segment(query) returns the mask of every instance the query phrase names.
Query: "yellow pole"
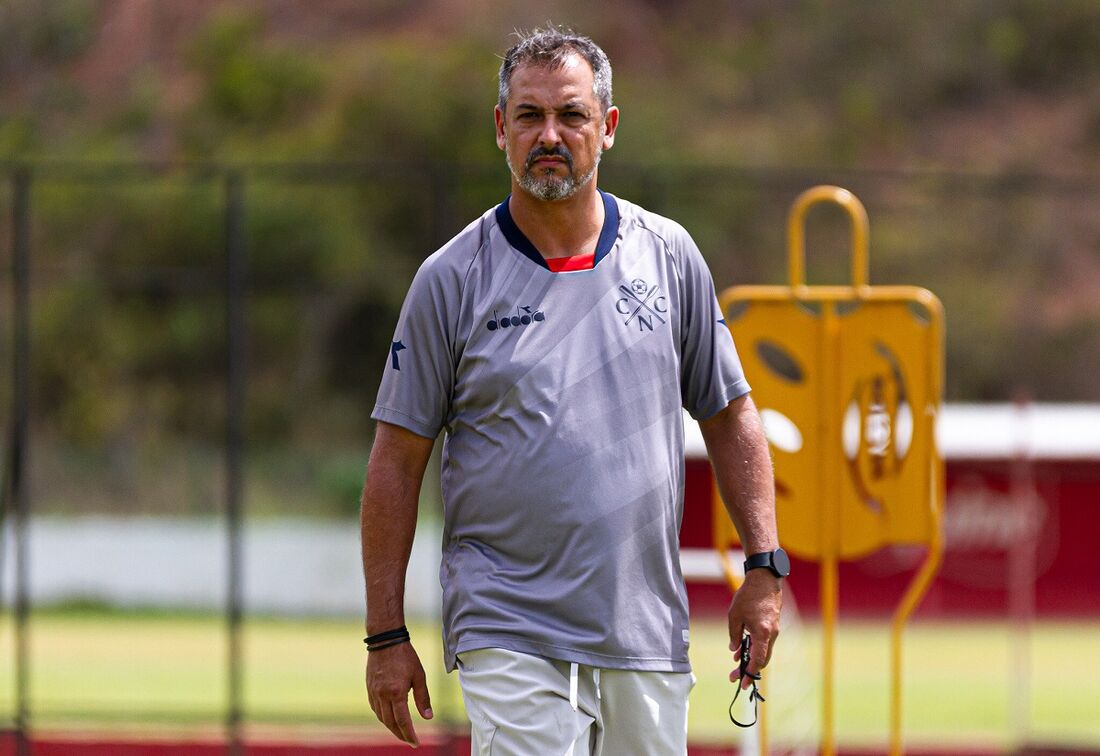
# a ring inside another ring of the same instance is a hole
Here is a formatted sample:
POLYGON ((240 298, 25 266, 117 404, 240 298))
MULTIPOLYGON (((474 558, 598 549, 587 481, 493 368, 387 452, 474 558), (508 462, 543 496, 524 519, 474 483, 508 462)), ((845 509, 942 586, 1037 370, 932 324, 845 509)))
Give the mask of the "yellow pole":
POLYGON ((743 576, 738 574, 729 556, 730 542, 730 532, 732 528, 717 481, 712 472, 712 520, 713 544, 718 554, 720 563, 728 586, 732 594, 737 592, 743 580, 743 576))
POLYGON ((838 577, 837 560, 834 553, 823 557, 820 567, 820 596, 822 629, 822 656, 823 660, 822 675, 822 705, 821 750, 822 756, 835 756, 835 746, 834 679, 835 669, 835 628, 837 620, 838 577))
MULTIPOLYGON (((934 457, 930 474, 934 480, 932 507, 933 525, 926 558, 915 575, 892 618, 891 639, 891 689, 890 756, 900 756, 904 751, 902 739, 902 715, 903 633, 906 623, 928 589, 939 567, 943 553, 942 510, 943 492, 945 485, 942 459, 937 451, 934 457)), ((935 418, 930 415, 925 417, 929 433, 934 432, 935 418)))
MULTIPOLYGON (((768 756, 768 732, 766 724, 767 703, 759 703, 758 724, 758 752, 759 756, 768 756)), ((767 696, 767 677, 765 676, 760 681, 758 685, 761 694, 765 699, 767 696)))
POLYGON ((903 635, 905 624, 934 577, 939 565, 942 554, 942 545, 937 537, 936 542, 931 545, 925 560, 908 589, 902 604, 892 618, 891 641, 891 701, 890 756, 899 756, 904 752, 902 740, 902 699, 903 635))
POLYGON ((891 639, 891 695, 890 756, 899 756, 904 752, 902 740, 902 715, 903 631, 908 619, 927 590, 937 571, 942 557, 943 548, 942 537, 938 523, 925 560, 909 585, 901 603, 892 618, 891 639))
MULTIPOLYGON (((932 527, 925 560, 913 578, 892 618, 891 637, 891 679, 890 756, 900 756, 904 752, 902 726, 903 631, 906 623, 927 591, 941 563, 944 547, 942 521, 946 486, 944 464, 940 450, 935 446, 929 474, 933 481, 931 501, 932 527)), ((924 302, 931 316, 928 350, 932 355, 943 354, 944 322, 942 306, 937 299, 931 298, 924 302)), ((943 366, 941 360, 935 360, 930 379, 930 395, 938 414, 943 388, 943 366)), ((935 439, 936 414, 926 412, 922 419, 926 436, 935 439)))
POLYGON ((820 391, 822 411, 819 478, 823 497, 821 537, 823 542, 820 577, 820 599, 823 636, 822 663, 822 717, 821 756, 835 756, 835 634, 838 611, 839 579, 838 570, 841 482, 840 473, 842 469, 839 412, 839 349, 840 325, 833 301, 823 305, 822 337, 819 342, 824 356, 832 355, 832 360, 824 359, 818 363, 827 366, 822 372, 820 391))
MULTIPOLYGON (((823 494, 821 533, 823 538, 820 583, 823 640, 822 719, 821 752, 823 756, 833 756, 835 752, 834 682, 835 678, 835 633, 838 610, 839 580, 838 570, 841 502, 842 492, 840 474, 844 464, 842 457, 840 408, 844 398, 840 394, 840 326, 834 302, 824 302, 819 364, 826 366, 819 389, 819 407, 823 408, 819 447, 822 451, 818 471, 819 489, 823 494)), ((834 202, 845 208, 851 223, 851 299, 864 296, 868 293, 869 222, 865 207, 851 192, 838 186, 823 185, 808 189, 797 197, 788 216, 788 269, 791 294, 795 299, 808 293, 805 281, 805 221, 809 208, 820 202, 834 202)))

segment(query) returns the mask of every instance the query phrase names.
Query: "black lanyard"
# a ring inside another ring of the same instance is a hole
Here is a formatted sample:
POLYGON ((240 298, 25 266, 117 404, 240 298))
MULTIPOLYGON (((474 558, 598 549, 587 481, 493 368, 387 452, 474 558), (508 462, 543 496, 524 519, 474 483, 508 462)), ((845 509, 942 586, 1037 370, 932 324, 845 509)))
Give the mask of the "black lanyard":
POLYGON ((759 717, 759 703, 766 700, 758 690, 757 683, 761 678, 761 674, 753 674, 748 671, 749 651, 751 644, 751 636, 745 635, 741 643, 739 676, 734 696, 729 707, 729 715, 731 722, 740 727, 747 728, 755 725, 759 717), (746 677, 751 678, 751 690, 749 696, 749 701, 754 704, 754 720, 749 723, 743 723, 737 720, 733 712, 734 706, 742 689, 741 681, 746 677))

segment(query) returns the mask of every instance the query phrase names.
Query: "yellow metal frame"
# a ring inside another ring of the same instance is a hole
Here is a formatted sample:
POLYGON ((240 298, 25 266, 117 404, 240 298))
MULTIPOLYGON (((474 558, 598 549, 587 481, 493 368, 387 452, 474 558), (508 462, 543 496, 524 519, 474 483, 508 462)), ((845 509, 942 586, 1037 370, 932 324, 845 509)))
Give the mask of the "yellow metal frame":
MULTIPOLYGON (((847 294, 841 298, 852 299, 852 288, 860 290, 867 286, 868 274, 869 220, 864 206, 850 191, 839 187, 824 185, 806 190, 796 198, 789 213, 787 226, 789 287, 794 290, 805 289, 805 218, 811 206, 823 202, 830 202, 841 205, 848 213, 852 225, 851 262, 851 287, 841 287, 847 294)), ((819 299, 817 295, 824 287, 814 287, 814 299, 819 299)), ((810 292, 800 291, 801 296, 807 296, 810 292)))
MULTIPOLYGON (((868 281, 868 257, 869 223, 865 208, 853 194, 837 186, 817 186, 802 193, 794 202, 787 221, 789 286, 740 286, 725 290, 718 299, 723 313, 736 301, 810 301, 821 304, 827 341, 835 344, 842 324, 836 310, 839 302, 917 302, 928 310, 933 344, 938 344, 942 355, 943 333, 943 309, 938 299, 929 291, 908 286, 869 286, 868 281), (810 207, 822 202, 831 202, 843 206, 851 221, 851 286, 806 286, 805 281, 805 219, 810 207)), ((930 506, 933 523, 924 562, 916 572, 892 618, 891 639, 891 684, 890 755, 902 754, 902 654, 904 626, 931 584, 942 558, 943 461, 937 449, 933 448, 932 467, 928 472, 933 482, 930 506)), ((821 556, 820 586, 823 633, 823 683, 821 753, 825 756, 835 755, 835 629, 838 611, 838 536, 824 539, 829 546, 821 556)), ((740 582, 728 559, 729 546, 738 542, 731 526, 718 527, 719 519, 727 516, 715 485, 715 540, 730 587, 735 591, 740 582)), ((829 490, 824 491, 822 526, 837 532, 839 526, 840 476, 825 476, 829 490)), ((846 461, 838 444, 825 445, 820 463, 826 470, 841 470, 846 461)), ((919 418, 929 438, 934 436, 935 415, 924 411, 919 418)), ((932 390, 937 410, 942 393, 942 362, 932 390)), ((838 370, 824 371, 823 382, 830 384, 838 383, 838 370)), ((834 384, 822 387, 824 396, 836 396, 834 384)), ((763 728, 761 732, 761 755, 767 752, 763 728)))

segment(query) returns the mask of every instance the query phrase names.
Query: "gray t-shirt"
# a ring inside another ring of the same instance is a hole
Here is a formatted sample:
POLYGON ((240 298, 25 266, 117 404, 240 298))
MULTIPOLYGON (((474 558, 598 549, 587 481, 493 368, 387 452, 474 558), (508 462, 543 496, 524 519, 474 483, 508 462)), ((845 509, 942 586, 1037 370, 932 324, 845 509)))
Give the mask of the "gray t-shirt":
POLYGON ((688 609, 678 550, 684 488, 682 405, 697 419, 707 418, 750 390, 716 299, 712 278, 695 244, 682 226, 603 192, 605 222, 591 270, 554 273, 514 223, 505 203, 486 213, 423 263, 411 286, 399 318, 373 417, 432 439, 445 428, 442 479, 445 518, 441 572, 446 666, 453 670, 458 652, 497 647, 606 668, 688 672, 688 609))

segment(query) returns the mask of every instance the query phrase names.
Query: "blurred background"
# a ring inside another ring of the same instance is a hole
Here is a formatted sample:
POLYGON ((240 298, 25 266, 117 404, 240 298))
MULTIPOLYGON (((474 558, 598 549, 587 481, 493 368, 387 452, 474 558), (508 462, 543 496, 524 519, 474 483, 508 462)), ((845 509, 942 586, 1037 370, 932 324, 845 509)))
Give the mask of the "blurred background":
MULTIPOLYGON (((1094 0, 967 0, 952 3, 614 0, 531 4, 493 0, 0 0, 0 407, 6 516, 0 540, 0 724, 75 754, 71 739, 139 733, 234 749, 289 738, 362 743, 376 736, 361 689, 361 585, 356 514, 373 425, 369 415, 401 300, 420 261, 508 192, 507 172, 491 135, 497 68, 514 29, 559 22, 597 39, 612 59, 621 131, 601 167, 601 187, 684 223, 704 252, 718 285, 785 282, 785 216, 793 197, 812 184, 839 183, 863 199, 871 218, 871 283, 915 284, 935 291, 946 308, 948 403, 1052 402, 1087 409, 1100 400, 1100 8, 1094 0)), ((984 678, 993 698, 959 723, 928 713, 925 746, 1022 748, 1033 739, 1027 723, 1043 715, 1010 694, 1013 641, 1004 561, 982 566, 1002 591, 958 648, 1005 647, 984 678)), ((410 583, 410 608, 424 626, 422 655, 437 668, 438 495, 428 485, 410 583)), ((841 211, 823 207, 811 216, 808 282, 845 283, 848 275, 848 222, 841 211)), ((1078 700, 1065 721, 1046 722, 1041 740, 1077 748, 1100 747, 1100 689, 1059 691, 1078 700)), ((1096 585, 1085 582, 1078 602, 1050 608, 1052 626, 1079 645, 1068 664, 1097 659, 1096 585)), ((1095 538, 1096 463, 1070 470, 1081 492, 1047 496, 1081 507, 1076 521, 1095 538)), ((841 723, 841 741, 873 749, 886 730, 872 685, 866 717, 841 723)), ((693 731, 703 741, 736 744, 720 701, 693 731)), ((454 682, 441 683, 442 733, 463 728, 454 682)), ((852 651, 888 612, 866 606, 852 651)), ((969 477, 978 517, 1003 518, 969 477)), ((1005 493, 1012 482, 1004 475, 982 490, 1005 493)), ((813 637, 813 600, 800 607, 813 637)))

